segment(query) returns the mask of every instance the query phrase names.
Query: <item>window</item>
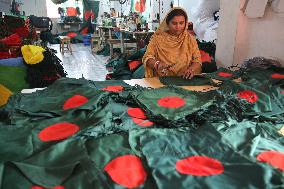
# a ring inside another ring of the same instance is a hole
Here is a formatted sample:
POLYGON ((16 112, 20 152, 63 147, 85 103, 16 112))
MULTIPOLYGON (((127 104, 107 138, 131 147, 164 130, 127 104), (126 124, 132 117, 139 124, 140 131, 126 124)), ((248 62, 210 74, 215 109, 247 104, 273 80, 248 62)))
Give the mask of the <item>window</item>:
POLYGON ((83 15, 83 7, 82 0, 69 0, 64 3, 56 5, 50 0, 46 0, 47 12, 47 16, 51 18, 60 18, 60 15, 58 13, 58 8, 60 7, 64 9, 65 13, 66 13, 67 6, 68 7, 75 7, 73 8, 79 7, 81 14, 80 16, 82 19, 83 15))

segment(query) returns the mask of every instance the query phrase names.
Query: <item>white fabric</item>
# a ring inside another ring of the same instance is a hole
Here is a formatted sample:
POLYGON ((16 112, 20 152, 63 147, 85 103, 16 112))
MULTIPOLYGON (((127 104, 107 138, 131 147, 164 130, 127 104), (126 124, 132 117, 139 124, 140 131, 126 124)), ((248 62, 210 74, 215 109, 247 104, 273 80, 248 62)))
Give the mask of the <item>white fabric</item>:
POLYGON ((220 0, 199 0, 199 4, 195 7, 192 8, 191 15, 194 28, 194 32, 196 33, 198 39, 203 40, 208 42, 212 42, 216 40, 217 39, 217 35, 218 21, 214 21, 213 13, 220 10, 220 0))
POLYGON ((193 20, 194 21, 192 22, 197 21, 197 19, 201 19, 211 17, 216 10, 217 12, 220 8, 220 0, 199 0, 199 3, 196 7, 192 8, 192 12, 191 12, 193 20))
POLYGON ((198 19, 194 25, 194 31, 198 39, 208 42, 212 42, 216 41, 217 37, 218 23, 219 22, 214 20, 213 16, 210 17, 201 19, 198 19))

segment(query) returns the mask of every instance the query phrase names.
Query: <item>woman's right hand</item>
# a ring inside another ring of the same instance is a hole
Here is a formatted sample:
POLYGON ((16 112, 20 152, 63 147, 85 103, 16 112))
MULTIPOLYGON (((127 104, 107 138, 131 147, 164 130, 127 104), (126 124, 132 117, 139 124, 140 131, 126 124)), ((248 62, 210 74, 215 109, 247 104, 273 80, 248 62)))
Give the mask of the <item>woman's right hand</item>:
POLYGON ((157 64, 156 70, 159 76, 165 76, 169 75, 170 70, 169 69, 171 66, 165 63, 161 62, 159 62, 158 66, 157 64))

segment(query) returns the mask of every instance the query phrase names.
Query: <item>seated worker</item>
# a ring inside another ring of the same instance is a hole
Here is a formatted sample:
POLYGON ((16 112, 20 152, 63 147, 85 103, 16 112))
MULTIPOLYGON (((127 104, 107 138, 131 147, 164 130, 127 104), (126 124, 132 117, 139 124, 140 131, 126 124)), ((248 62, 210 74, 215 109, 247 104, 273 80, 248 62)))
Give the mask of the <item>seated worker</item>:
POLYGON ((173 8, 168 14, 158 29, 153 35, 148 46, 145 54, 142 60, 145 67, 145 77, 173 76, 181 76, 186 79, 191 79, 195 75, 201 73, 201 57, 195 37, 190 34, 187 30, 188 24, 188 17, 186 13, 183 9, 179 8, 173 8))

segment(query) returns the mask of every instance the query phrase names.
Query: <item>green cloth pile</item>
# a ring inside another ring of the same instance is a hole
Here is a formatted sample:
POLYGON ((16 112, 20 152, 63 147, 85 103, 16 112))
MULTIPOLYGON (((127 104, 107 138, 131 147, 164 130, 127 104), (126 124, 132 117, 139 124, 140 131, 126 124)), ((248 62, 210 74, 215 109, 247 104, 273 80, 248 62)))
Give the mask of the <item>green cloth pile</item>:
MULTIPOLYGON (((267 74, 260 80, 251 77, 242 83, 236 83, 231 80, 225 80, 217 91, 203 92, 192 92, 178 87, 168 86, 157 89, 149 89, 136 86, 132 87, 121 81, 94 82, 82 79, 75 79, 61 78, 44 90, 29 94, 17 94, 12 96, 7 104, 0 111, 0 188, 6 189, 41 188, 67 189, 144 188, 148 189, 197 188, 227 189, 248 188, 254 189, 263 188, 284 188, 283 170, 284 148, 283 136, 278 132, 284 124, 284 95, 282 86, 267 74)), ((247 73, 243 72, 242 77, 248 78, 247 73)), ((262 70, 262 75, 268 70, 262 70)))

